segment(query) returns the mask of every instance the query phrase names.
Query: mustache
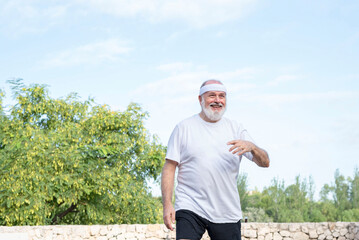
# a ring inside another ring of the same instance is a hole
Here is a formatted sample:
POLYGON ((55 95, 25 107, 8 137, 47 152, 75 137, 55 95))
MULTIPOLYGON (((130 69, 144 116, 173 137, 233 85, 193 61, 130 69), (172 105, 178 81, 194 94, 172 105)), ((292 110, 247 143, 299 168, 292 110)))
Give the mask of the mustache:
POLYGON ((216 106, 223 107, 223 104, 221 103, 212 103, 208 105, 211 106, 216 106))

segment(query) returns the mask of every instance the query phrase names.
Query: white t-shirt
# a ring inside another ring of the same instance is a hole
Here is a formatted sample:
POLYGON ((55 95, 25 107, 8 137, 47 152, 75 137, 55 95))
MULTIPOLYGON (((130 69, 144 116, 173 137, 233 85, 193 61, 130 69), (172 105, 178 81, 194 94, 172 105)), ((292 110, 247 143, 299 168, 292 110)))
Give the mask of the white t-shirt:
MULTIPOLYGON (((168 143, 167 150, 166 159, 172 160, 178 162, 178 167, 177 186, 175 192, 175 210, 185 209, 190 210, 210 221, 216 223, 225 223, 238 222, 242 217, 240 202, 237 186, 237 181, 241 159, 243 157, 228 152, 231 145, 227 145, 227 142, 239 139, 253 142, 249 135, 242 125, 238 124, 234 121, 224 118, 215 123, 206 122, 197 114, 184 120, 177 125, 172 133, 168 143)), ((252 161, 253 157, 251 153, 245 153, 244 156, 252 161)))

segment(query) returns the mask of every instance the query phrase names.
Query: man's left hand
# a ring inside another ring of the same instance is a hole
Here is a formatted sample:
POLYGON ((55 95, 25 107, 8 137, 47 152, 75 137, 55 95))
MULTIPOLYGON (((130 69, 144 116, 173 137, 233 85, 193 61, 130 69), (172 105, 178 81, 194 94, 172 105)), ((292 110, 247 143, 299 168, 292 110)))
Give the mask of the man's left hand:
POLYGON ((245 153, 246 152, 251 152, 255 147, 255 145, 251 142, 243 140, 232 140, 227 143, 227 145, 234 145, 228 150, 234 154, 241 155, 245 153))

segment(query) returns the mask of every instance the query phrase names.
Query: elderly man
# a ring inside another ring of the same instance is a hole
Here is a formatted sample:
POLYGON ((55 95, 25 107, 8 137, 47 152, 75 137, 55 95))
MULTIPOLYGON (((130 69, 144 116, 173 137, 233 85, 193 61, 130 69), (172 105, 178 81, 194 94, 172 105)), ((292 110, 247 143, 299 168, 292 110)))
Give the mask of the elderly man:
POLYGON ((226 109, 226 89, 220 81, 214 80, 208 80, 202 84, 198 98, 202 109, 200 113, 186 119, 179 123, 172 132, 167 148, 166 161, 163 168, 161 181, 164 223, 168 229, 173 230, 172 223, 176 222, 176 233, 177 239, 183 239, 200 240, 206 229, 212 240, 224 240, 241 239, 240 222, 242 215, 237 187, 237 181, 240 163, 243 155, 261 167, 269 167, 269 158, 266 151, 256 146, 246 130, 242 125, 226 118, 222 117, 226 109), (175 209, 171 201, 173 193, 175 171, 178 166, 178 183, 175 193, 175 209))

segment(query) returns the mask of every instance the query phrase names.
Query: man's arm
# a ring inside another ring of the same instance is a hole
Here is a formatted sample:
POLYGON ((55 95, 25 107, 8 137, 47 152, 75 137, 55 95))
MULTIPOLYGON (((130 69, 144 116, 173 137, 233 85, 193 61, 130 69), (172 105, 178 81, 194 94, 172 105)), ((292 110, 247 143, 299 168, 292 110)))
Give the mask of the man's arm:
POLYGON ((253 143, 248 141, 242 140, 233 140, 229 142, 228 141, 227 145, 232 145, 232 147, 228 150, 234 154, 241 155, 245 153, 246 152, 251 152, 253 156, 253 160, 258 166, 263 167, 269 167, 269 163, 270 163, 269 157, 266 151, 265 150, 260 148, 253 143))
POLYGON ((175 221, 175 212, 174 208, 172 204, 172 198, 173 194, 174 182, 175 171, 178 164, 177 162, 168 159, 167 158, 163 167, 161 182, 162 199, 163 209, 163 217, 164 223, 168 229, 172 230, 173 231, 172 223, 176 222, 175 221))

